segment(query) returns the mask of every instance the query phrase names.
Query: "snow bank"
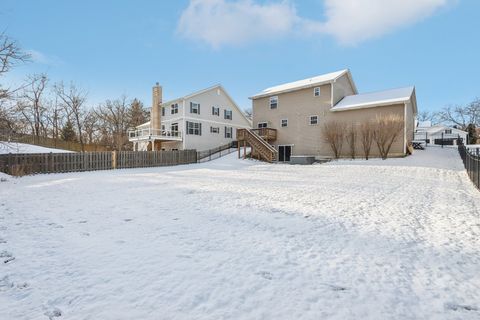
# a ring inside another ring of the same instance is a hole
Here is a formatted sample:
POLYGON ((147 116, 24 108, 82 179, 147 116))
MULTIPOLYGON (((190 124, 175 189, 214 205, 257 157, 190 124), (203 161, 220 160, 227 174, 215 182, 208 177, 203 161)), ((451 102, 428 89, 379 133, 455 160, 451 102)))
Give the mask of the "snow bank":
POLYGON ((414 319, 478 319, 480 315, 479 193, 468 180, 455 149, 429 149, 412 157, 382 161, 346 161, 310 166, 273 165, 252 161, 236 160, 236 153, 209 163, 172 167, 29 176, 0 183, 0 252, 3 260, 14 259, 0 265, 0 313, 4 319, 42 319, 61 314, 60 319, 414 319))
POLYGON ((68 150, 49 148, 28 144, 19 143, 13 142, 8 142, 0 141, 0 154, 17 153, 56 153, 73 152, 68 150))

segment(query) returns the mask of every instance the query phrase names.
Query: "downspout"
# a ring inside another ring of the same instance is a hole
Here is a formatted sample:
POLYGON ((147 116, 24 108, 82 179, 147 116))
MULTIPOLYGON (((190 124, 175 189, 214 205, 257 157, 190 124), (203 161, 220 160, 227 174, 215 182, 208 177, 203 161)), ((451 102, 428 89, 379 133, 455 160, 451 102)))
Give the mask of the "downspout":
POLYGON ((405 155, 407 152, 407 103, 404 103, 404 150, 403 148, 405 155))
POLYGON ((185 104, 185 99, 182 99, 182 109, 183 109, 182 113, 183 117, 182 122, 182 132, 182 149, 185 150, 186 146, 186 123, 185 119, 186 115, 185 104))

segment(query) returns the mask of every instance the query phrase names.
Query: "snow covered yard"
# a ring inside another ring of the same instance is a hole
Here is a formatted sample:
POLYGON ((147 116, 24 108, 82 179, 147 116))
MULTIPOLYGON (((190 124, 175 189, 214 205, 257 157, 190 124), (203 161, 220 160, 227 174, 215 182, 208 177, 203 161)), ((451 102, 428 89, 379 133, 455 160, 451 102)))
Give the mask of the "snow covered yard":
POLYGON ((14 142, 0 141, 0 154, 17 153, 58 153, 73 152, 67 150, 43 147, 35 145, 20 143, 14 142))
POLYGON ((430 148, 405 159, 357 161, 347 161, 311 166, 273 165, 235 159, 236 154, 208 163, 177 167, 31 176, 0 182, 0 319, 173 319, 480 319, 480 194, 469 181, 455 149, 430 148))

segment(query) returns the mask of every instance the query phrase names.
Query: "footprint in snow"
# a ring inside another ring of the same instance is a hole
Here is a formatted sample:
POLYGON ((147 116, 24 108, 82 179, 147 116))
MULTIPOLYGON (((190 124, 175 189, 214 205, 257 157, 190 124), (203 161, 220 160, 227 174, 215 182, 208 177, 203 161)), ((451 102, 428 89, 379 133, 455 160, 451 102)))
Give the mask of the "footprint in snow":
POLYGON ((129 222, 133 220, 134 219, 127 218, 129 219, 124 219, 125 222, 129 222))
POLYGON ((272 280, 273 278, 273 274, 267 271, 260 271, 262 272, 258 272, 257 275, 259 275, 268 280, 272 280))
POLYGON ((0 252, 0 258, 8 258, 14 256, 11 253, 5 250, 1 251, 0 252))
POLYGON ((479 310, 477 307, 468 305, 463 305, 451 303, 446 303, 445 306, 446 309, 454 311, 462 311, 460 310, 467 311, 477 311, 479 310))
POLYGON ((53 310, 43 313, 50 319, 48 320, 53 320, 55 318, 61 317, 62 315, 62 311, 60 309, 56 308, 53 309, 53 310))
POLYGON ((331 290, 336 291, 345 291, 349 289, 346 287, 340 286, 329 284, 322 284, 330 288, 331 290))
POLYGON ((88 223, 87 222, 87 220, 82 220, 77 223, 82 224, 88 223))
POLYGON ((0 244, 7 243, 7 241, 2 238, 0 238, 0 244))

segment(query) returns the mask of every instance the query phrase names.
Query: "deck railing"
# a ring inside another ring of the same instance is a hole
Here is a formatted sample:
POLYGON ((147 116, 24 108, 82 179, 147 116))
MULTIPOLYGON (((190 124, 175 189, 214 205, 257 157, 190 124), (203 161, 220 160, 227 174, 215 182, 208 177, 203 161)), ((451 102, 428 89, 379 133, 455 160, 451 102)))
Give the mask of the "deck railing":
POLYGON ((166 140, 182 140, 182 131, 162 130, 148 128, 146 129, 140 129, 128 130, 128 136, 130 141, 145 140, 153 139, 166 140))

